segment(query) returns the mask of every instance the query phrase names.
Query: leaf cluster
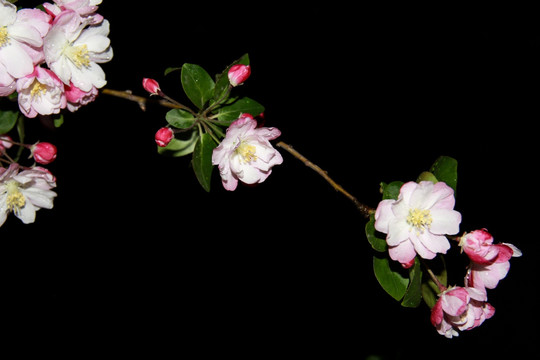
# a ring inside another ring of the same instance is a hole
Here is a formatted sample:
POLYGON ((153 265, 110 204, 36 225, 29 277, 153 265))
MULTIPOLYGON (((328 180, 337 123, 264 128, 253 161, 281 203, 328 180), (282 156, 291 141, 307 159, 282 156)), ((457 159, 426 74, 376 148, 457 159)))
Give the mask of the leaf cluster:
POLYGON ((213 78, 200 65, 186 63, 179 67, 166 69, 165 75, 175 72, 180 70, 180 79, 183 91, 196 109, 179 104, 178 108, 170 110, 165 117, 169 127, 174 128, 175 136, 166 147, 158 147, 158 152, 164 155, 176 157, 192 155, 192 166, 199 183, 206 191, 210 191, 211 179, 213 167, 211 160, 213 151, 225 135, 225 129, 243 113, 247 113, 256 116, 264 112, 264 107, 256 101, 248 97, 232 96, 231 92, 233 88, 229 81, 228 76, 229 69, 234 65, 238 64, 249 65, 249 55, 245 54, 227 67, 213 78))

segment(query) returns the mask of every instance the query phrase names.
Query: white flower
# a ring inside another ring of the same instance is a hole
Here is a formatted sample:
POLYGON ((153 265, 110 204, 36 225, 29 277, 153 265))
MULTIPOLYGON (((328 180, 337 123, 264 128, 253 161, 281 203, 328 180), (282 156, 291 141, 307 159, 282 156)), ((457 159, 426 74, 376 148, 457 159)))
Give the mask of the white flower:
POLYGON ((407 268, 413 265, 416 254, 425 259, 433 259, 437 253, 446 253, 450 246, 446 234, 452 235, 458 233, 461 220, 461 214, 453 209, 455 204, 454 191, 443 182, 432 183, 431 181, 423 181, 419 183, 413 182, 406 183, 401 187, 399 196, 397 200, 384 200, 379 203, 375 215, 375 229, 387 234, 386 241, 389 247, 389 254, 392 259, 398 261, 407 268))
POLYGON ((14 5, 3 0, 0 0, 0 65, 0 71, 8 73, 0 75, 3 85, 8 85, 9 81, 5 81, 10 77, 17 78, 25 76, 33 72, 34 68, 34 54, 37 48, 41 47, 43 43, 42 32, 49 29, 41 29, 41 25, 45 24, 46 14, 38 10, 37 11, 45 15, 40 17, 37 13, 27 11, 18 13, 17 9, 14 5), (32 24, 32 18, 34 21, 35 25, 32 24))
POLYGON ((57 194, 50 189, 56 187, 55 178, 46 170, 39 167, 19 172, 20 169, 18 164, 14 163, 7 168, 0 168, 0 227, 5 222, 7 215, 11 212, 26 224, 35 222, 35 212, 41 208, 53 209, 53 199, 57 194))
POLYGON ((227 130, 226 136, 223 140, 214 150, 212 156, 212 164, 218 166, 222 180, 222 183, 225 189, 231 191, 235 190, 239 181, 249 184, 261 183, 271 174, 273 166, 281 164, 283 159, 280 153, 272 147, 270 140, 273 140, 280 136, 281 132, 276 128, 271 128, 265 127, 257 128, 257 121, 249 114, 242 114, 239 119, 233 122, 227 130))
POLYGON ((93 86, 100 88, 106 85, 105 73, 98 64, 110 61, 113 55, 108 36, 109 32, 109 21, 103 20, 100 24, 87 27, 88 23, 84 21, 74 10, 65 10, 55 18, 51 29, 45 38, 43 48, 46 62, 50 69, 67 85, 71 83, 84 92, 89 92, 93 86))
POLYGON ((64 85, 52 71, 37 66, 32 74, 28 75, 17 80, 17 87, 19 108, 24 115, 31 118, 35 117, 39 114, 45 115, 58 114, 60 110, 66 107, 67 103, 66 96, 64 93, 64 85))

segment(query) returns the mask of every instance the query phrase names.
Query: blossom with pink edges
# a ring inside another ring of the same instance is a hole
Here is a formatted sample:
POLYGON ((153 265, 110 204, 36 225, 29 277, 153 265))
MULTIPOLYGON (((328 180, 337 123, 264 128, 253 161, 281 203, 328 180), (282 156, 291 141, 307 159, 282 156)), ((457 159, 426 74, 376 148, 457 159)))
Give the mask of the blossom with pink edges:
POLYGON ((450 247, 449 242, 445 235, 458 234, 461 220, 461 214, 453 209, 455 204, 454 190, 443 182, 420 181, 420 183, 412 182, 406 183, 402 186, 397 200, 387 199, 380 202, 375 213, 375 230, 387 234, 386 241, 389 247, 389 254, 392 259, 400 262, 404 268, 409 268, 414 263, 414 259, 417 254, 424 259, 433 259, 437 253, 445 254, 450 247))
POLYGON ((212 159, 212 164, 218 166, 222 180, 222 183, 225 189, 231 191, 235 190, 239 181, 249 184, 253 184, 263 182, 271 174, 273 166, 283 163, 283 159, 280 153, 271 145, 270 140, 274 140, 282 134, 277 128, 269 127, 265 127, 257 128, 257 122, 250 114, 242 114, 239 119, 233 122, 227 130, 226 135, 222 142, 213 150, 212 159))
POLYGON ((491 318, 495 312, 495 308, 487 302, 487 297, 485 293, 470 287, 452 287, 441 293, 431 312, 431 322, 436 328, 439 334, 443 335, 448 338, 459 336, 458 330, 462 331, 472 329, 480 325, 487 319, 491 318))

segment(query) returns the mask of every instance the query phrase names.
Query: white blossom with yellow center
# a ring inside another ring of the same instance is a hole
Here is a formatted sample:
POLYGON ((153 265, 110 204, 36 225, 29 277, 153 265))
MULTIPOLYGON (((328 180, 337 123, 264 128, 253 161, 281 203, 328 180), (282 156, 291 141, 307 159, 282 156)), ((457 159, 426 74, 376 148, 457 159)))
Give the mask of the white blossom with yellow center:
POLYGON ((42 208, 52 209, 53 205, 53 200, 56 195, 51 189, 56 186, 54 178, 50 173, 42 169, 30 169, 20 171, 19 165, 15 163, 6 168, 0 168, 0 227, 4 223, 8 215, 12 214, 19 218, 25 224, 31 223, 35 221, 36 211, 42 208))
POLYGON ((387 199, 380 202, 375 214, 375 229, 387 235, 386 240, 390 257, 399 262, 405 267, 411 267, 417 254, 424 259, 433 259, 437 253, 445 253, 451 247, 445 235, 452 235, 458 233, 461 220, 461 214, 453 209, 455 203, 454 190, 443 182, 434 183, 430 181, 421 181, 420 183, 412 182, 405 183, 401 188, 398 200, 387 199))

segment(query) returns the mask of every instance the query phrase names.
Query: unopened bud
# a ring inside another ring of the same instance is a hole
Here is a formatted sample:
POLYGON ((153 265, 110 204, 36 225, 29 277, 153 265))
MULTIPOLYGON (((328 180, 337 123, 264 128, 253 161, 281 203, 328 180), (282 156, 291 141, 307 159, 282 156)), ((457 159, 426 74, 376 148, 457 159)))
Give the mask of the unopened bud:
POLYGON ((158 146, 162 147, 166 147, 174 137, 174 133, 172 129, 168 127, 163 127, 157 131, 155 135, 155 140, 158 146))
POLYGON ((56 146, 50 143, 46 142, 39 142, 31 147, 32 155, 35 161, 40 164, 46 165, 50 163, 56 159, 57 154, 57 150, 56 146))
POLYGON ((241 84, 248 79, 251 73, 251 69, 249 65, 245 65, 237 64, 238 65, 233 65, 230 69, 228 73, 228 76, 230 84, 235 87, 241 84))
POLYGON ((156 80, 148 78, 143 78, 142 84, 143 84, 144 89, 153 95, 157 95, 161 90, 159 84, 156 80))

